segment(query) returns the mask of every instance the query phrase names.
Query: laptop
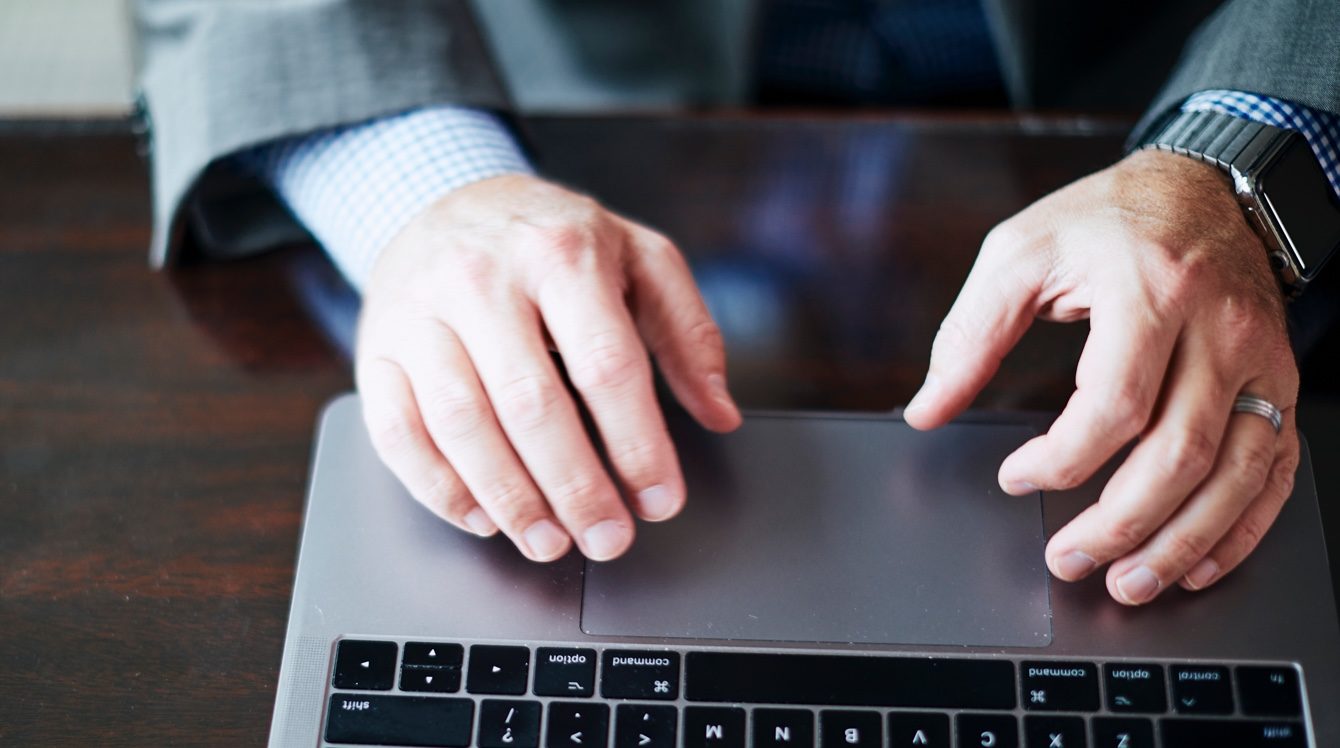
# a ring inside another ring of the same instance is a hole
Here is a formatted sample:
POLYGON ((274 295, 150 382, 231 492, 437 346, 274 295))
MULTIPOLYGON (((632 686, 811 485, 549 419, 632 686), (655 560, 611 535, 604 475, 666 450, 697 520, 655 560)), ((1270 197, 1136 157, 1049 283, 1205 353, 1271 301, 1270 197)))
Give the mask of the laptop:
POLYGON ((320 421, 269 746, 276 748, 364 745, 502 748, 1081 748, 1338 746, 1340 738, 1340 633, 1309 459, 1305 453, 1294 495, 1259 549, 1235 573, 1201 594, 1171 589, 1149 606, 1128 609, 1109 599, 1101 575, 1073 585, 1050 579, 1042 558, 1047 537, 1094 500, 1106 474, 1077 490, 1021 497, 1003 495, 994 478, 1002 458, 1049 423, 1047 415, 972 416, 930 433, 914 432, 895 414, 750 413, 733 435, 708 434, 679 415, 668 415, 690 493, 686 510, 671 522, 640 525, 633 549, 614 562, 590 563, 575 553, 549 565, 527 562, 504 538, 478 539, 442 523, 410 498, 377 459, 365 431, 355 394, 329 403, 320 421))

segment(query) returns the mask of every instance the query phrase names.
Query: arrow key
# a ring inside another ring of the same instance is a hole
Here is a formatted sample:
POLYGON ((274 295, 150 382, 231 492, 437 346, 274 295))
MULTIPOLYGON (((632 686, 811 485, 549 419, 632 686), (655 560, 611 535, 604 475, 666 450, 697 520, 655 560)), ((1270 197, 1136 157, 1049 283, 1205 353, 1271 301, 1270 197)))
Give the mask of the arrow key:
POLYGON ((489 694, 520 695, 525 693, 529 677, 530 655, 528 648, 519 646, 501 646, 475 645, 470 648, 466 685, 468 693, 489 694))
POLYGON ((674 748, 676 744, 677 709, 673 706, 624 704, 617 707, 614 743, 614 748, 674 748))
POLYGON ((603 704, 584 702, 550 702, 548 709, 548 718, 545 743, 546 748, 604 748, 607 742, 609 715, 609 707, 603 704))
POLYGON ((338 645, 332 682, 335 688, 363 690, 390 690, 394 683, 398 648, 395 642, 379 641, 341 640, 338 645))
POLYGON ((460 667, 416 667, 407 665, 402 668, 400 680, 400 689, 404 691, 423 692, 452 693, 458 691, 460 684, 460 667))

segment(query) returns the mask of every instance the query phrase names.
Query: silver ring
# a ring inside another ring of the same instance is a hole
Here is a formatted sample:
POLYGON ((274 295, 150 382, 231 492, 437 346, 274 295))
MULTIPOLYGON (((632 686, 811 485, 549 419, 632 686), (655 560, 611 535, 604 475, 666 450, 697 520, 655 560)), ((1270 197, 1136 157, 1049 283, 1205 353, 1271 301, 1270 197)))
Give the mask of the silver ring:
POLYGON ((1240 394, 1235 400, 1231 410, 1236 413, 1248 413, 1258 415, 1268 420, 1277 434, 1282 430, 1283 415, 1280 409, 1264 399, 1249 394, 1240 394))

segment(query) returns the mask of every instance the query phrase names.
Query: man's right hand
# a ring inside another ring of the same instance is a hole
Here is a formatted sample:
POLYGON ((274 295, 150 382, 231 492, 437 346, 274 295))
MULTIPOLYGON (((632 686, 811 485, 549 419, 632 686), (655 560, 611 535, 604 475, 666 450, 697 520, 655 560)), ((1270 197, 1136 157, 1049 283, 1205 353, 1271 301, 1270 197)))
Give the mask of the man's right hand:
POLYGON ((369 431, 378 454, 419 502, 447 521, 483 536, 502 530, 529 559, 546 562, 563 556, 573 540, 587 557, 602 561, 623 554, 634 538, 634 522, 613 481, 618 481, 640 518, 655 521, 675 516, 685 501, 684 481, 656 399, 648 353, 655 358, 676 398, 707 428, 724 432, 738 427, 741 417, 726 388, 723 341, 678 250, 665 237, 608 211, 592 200, 530 176, 510 175, 477 182, 451 192, 416 217, 382 252, 366 285, 356 358, 356 375, 369 431), (551 357, 551 347, 562 356, 569 378, 592 415, 615 476, 606 473, 551 357))

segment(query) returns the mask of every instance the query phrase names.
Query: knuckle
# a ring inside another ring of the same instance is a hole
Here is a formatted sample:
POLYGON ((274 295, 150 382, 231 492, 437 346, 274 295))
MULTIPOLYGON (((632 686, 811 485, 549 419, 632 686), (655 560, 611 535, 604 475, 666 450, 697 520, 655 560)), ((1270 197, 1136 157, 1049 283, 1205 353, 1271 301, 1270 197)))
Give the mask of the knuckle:
POLYGON ((539 374, 532 374, 515 379, 503 385, 499 391, 496 405, 499 416, 506 422, 524 431, 535 429, 550 419, 558 409, 561 397, 557 383, 549 377, 539 374))
POLYGON ((594 341, 590 348, 575 361, 569 363, 569 375, 574 385, 584 392, 617 388, 640 377, 646 371, 649 375, 649 366, 643 356, 632 350, 614 335, 601 335, 594 341))
POLYGON ((1113 551, 1112 556, 1118 556, 1135 548, 1143 543, 1148 534, 1148 528, 1135 516, 1120 515, 1110 519, 1102 525, 1101 532, 1106 543, 1113 551))
POLYGON ((981 253, 985 255, 994 255, 1015 250, 1028 242, 1028 234, 1017 221, 1010 219, 997 224, 989 230, 982 242, 981 253))
POLYGON ((486 295, 491 292, 497 282, 498 272, 498 259, 488 252, 469 251, 463 253, 456 261, 456 268, 452 276, 455 280, 455 285, 472 296, 486 295))
POLYGON ((459 521, 469 505, 465 500, 468 495, 460 481, 451 475, 442 472, 425 489, 414 494, 417 499, 431 511, 441 517, 455 521, 459 521))
POLYGON ((550 488, 546 489, 545 493, 551 505, 557 509, 561 508, 565 514, 593 514, 596 507, 600 506, 608 496, 608 479, 602 474, 589 471, 575 471, 550 488))
POLYGON ((608 453, 611 461, 621 473, 637 482, 637 478, 650 478, 659 465, 662 452, 659 443, 649 439, 633 439, 607 445, 608 453))
POLYGON ((397 453, 413 447, 419 438, 417 431, 407 417, 399 413, 370 412, 365 415, 371 441, 377 452, 384 455, 397 453))
POLYGON ((1269 527, 1261 522, 1263 521, 1248 515, 1241 518, 1233 527, 1229 535, 1229 543, 1233 549, 1235 558, 1244 558, 1256 548, 1264 537, 1269 527))
POLYGON ((1139 434, 1146 426, 1153 409, 1154 397, 1148 388, 1127 380, 1106 401, 1105 411, 1102 417, 1102 421, 1109 432, 1117 434, 1124 441, 1139 434))
POLYGON ((1256 442, 1240 450, 1234 461, 1234 469, 1238 486, 1255 492, 1265 485, 1270 475, 1275 458, 1275 452, 1272 445, 1256 442))
POLYGON ((488 508, 489 514, 497 519, 501 525, 522 529, 530 523, 525 521, 533 515, 538 515, 538 503, 528 483, 513 477, 499 477, 476 493, 475 497, 480 504, 488 508))
POLYGON ((1207 475, 1213 466, 1217 451, 1217 443, 1201 427, 1192 425, 1182 430, 1166 444, 1159 454, 1159 468, 1164 475, 1172 477, 1190 477, 1197 481, 1207 475))
POLYGON ((689 344, 694 350, 707 352, 714 356, 724 356, 725 349, 724 336, 717 324, 711 318, 702 318, 690 323, 687 329, 686 338, 689 344))
POLYGON ((1164 555, 1168 562, 1179 570, 1185 570, 1209 554, 1215 544, 1213 539, 1201 533, 1188 530, 1180 530, 1171 533, 1166 541, 1164 555))
POLYGON ((436 432, 446 439, 455 439, 478 431, 488 420, 489 412, 483 400, 468 386, 456 380, 450 380, 433 389, 423 403, 426 418, 433 424, 436 432))
POLYGON ((581 223, 571 222, 558 225, 536 228, 536 240, 535 245, 541 267, 549 271, 581 267, 593 257, 594 237, 593 232, 581 223))

